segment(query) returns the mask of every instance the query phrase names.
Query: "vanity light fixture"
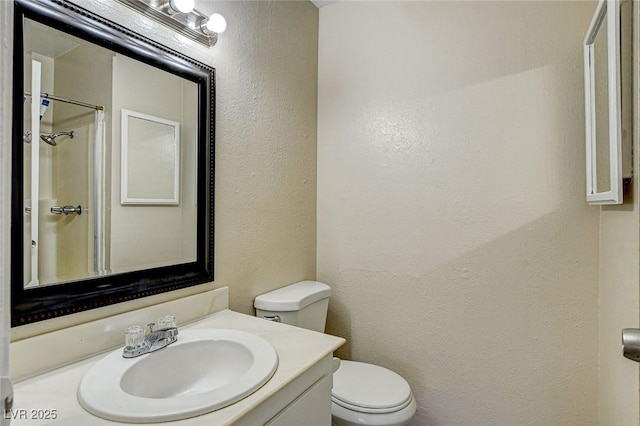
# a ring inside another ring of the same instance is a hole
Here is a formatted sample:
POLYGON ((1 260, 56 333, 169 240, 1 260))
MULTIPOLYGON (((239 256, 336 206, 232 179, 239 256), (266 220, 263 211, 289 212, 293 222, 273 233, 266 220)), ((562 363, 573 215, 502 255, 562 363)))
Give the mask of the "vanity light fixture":
POLYGON ((205 15, 194 8, 194 0, 115 0, 120 3, 127 6, 148 17, 195 41, 208 47, 212 47, 217 43, 218 35, 226 29, 226 20, 222 15, 215 13, 210 16, 205 15))

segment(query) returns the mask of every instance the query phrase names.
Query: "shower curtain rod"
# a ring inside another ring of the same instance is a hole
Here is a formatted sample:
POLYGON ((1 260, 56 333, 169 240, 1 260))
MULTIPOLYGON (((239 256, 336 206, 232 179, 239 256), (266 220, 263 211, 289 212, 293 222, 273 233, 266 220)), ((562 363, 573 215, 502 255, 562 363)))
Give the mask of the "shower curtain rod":
MULTIPOLYGON (((76 105, 96 110, 104 110, 104 107, 100 105, 93 105, 79 101, 74 100, 54 95, 46 93, 41 93, 41 97, 44 98, 76 105)), ((25 96, 31 96, 31 92, 25 90, 25 96)))

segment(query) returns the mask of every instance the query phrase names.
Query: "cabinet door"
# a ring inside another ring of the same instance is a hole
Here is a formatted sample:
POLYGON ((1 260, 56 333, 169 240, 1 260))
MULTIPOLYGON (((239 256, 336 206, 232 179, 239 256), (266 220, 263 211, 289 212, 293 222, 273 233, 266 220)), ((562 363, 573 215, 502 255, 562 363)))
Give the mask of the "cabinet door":
POLYGON ((271 426, 297 426, 301 425, 310 426, 329 426, 331 423, 331 398, 332 376, 325 376, 308 389, 288 406, 265 425, 271 426))
POLYGON ((623 178, 632 177, 632 126, 631 115, 632 107, 631 86, 631 29, 632 23, 631 2, 626 0, 600 0, 596 9, 584 41, 586 168, 587 201, 591 204, 621 204, 623 200, 623 178))

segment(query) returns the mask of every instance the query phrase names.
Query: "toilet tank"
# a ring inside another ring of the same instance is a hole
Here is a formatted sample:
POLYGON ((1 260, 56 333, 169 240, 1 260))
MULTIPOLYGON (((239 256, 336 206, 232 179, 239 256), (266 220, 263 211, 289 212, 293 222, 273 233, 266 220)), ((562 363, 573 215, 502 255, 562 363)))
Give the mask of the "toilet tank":
POLYGON ((257 296, 254 301, 254 306, 256 310, 256 314, 259 318, 278 316, 282 323, 288 324, 320 332, 324 332, 328 307, 328 302, 331 290, 328 285, 315 281, 303 281, 257 296))

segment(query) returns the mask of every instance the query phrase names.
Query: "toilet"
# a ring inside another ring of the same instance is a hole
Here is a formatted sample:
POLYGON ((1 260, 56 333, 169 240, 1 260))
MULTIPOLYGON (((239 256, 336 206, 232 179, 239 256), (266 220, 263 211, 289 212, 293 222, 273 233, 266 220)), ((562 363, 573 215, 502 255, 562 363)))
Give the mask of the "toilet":
MULTIPOLYGON (((339 426, 372 425, 377 426, 403 426, 408 424, 416 411, 416 402, 406 380, 392 371, 377 365, 352 361, 341 361, 339 367, 333 376, 332 403, 332 425, 339 426)), ((256 316, 320 332, 324 332, 331 288, 327 285, 316 281, 303 281, 257 296, 254 301, 256 316)))

